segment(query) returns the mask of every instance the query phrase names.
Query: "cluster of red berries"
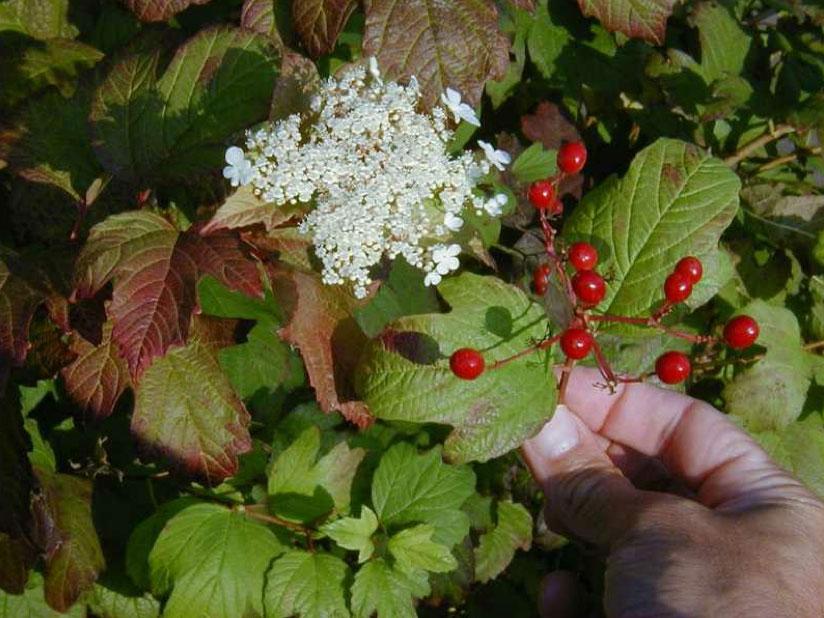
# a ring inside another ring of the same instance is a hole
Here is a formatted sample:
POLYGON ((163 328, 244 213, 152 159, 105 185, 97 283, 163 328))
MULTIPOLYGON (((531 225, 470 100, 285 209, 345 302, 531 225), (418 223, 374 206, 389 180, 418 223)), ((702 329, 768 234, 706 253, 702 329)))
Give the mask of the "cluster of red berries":
MULTIPOLYGON (((558 336, 541 343, 540 350, 557 340, 566 358, 574 361, 586 358, 596 344, 587 322, 592 318, 587 314, 605 298, 606 284, 604 278, 595 271, 599 258, 596 248, 591 243, 577 242, 567 248, 565 259, 575 272, 568 281, 576 305, 575 316, 571 326, 558 336)), ((689 256, 681 259, 665 280, 663 287, 666 302, 648 322, 639 318, 624 318, 604 315, 598 316, 602 321, 623 321, 638 324, 658 325, 660 319, 675 305, 688 299, 695 285, 703 278, 703 265, 697 257, 689 256)), ((533 182, 528 191, 528 199, 541 214, 551 262, 560 270, 559 277, 566 281, 562 258, 556 256, 553 249, 554 233, 547 225, 546 217, 562 214, 563 206, 556 194, 558 177, 533 182)), ((655 373, 661 381, 667 384, 676 384, 688 379, 692 369, 689 357, 681 352, 669 351, 659 356, 655 364, 655 373)), ((741 350, 751 346, 758 338, 759 326, 751 316, 741 315, 731 319, 724 328, 723 339, 730 348, 741 350)), ((474 380, 485 371, 484 356, 473 348, 461 348, 450 356, 450 368, 459 379, 474 380)), ((581 171, 587 159, 587 150, 582 142, 566 143, 559 149, 557 160, 560 175, 571 175, 581 171)), ((553 266, 542 262, 533 272, 533 290, 540 296, 546 295, 553 266)))

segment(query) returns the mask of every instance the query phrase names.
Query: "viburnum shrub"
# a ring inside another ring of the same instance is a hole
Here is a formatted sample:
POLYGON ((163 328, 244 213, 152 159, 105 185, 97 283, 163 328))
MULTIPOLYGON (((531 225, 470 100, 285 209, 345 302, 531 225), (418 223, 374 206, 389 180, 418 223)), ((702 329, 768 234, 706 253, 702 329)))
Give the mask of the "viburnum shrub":
POLYGON ((579 601, 581 614, 597 615, 604 567, 592 553, 550 531, 540 491, 518 452, 568 399, 573 366, 585 364, 604 397, 618 397, 634 381, 679 390, 719 408, 820 495, 824 495, 824 202, 822 9, 814 3, 593 0, 367 0, 0 0, 0 618, 80 617, 139 618, 534 616, 539 580, 560 565, 592 593, 579 601))

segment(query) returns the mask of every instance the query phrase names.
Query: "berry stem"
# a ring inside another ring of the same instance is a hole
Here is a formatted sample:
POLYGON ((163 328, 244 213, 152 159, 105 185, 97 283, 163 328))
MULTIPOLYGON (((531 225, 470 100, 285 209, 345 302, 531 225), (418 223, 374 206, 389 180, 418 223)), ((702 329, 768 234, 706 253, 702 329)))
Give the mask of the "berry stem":
POLYGON ((610 389, 613 389, 615 384, 617 384, 617 379, 598 342, 597 339, 593 339, 593 352, 597 362, 600 371, 610 389))
POLYGON ((544 241, 545 250, 550 262, 556 271, 560 281, 570 300, 574 305, 576 298, 571 283, 563 267, 562 261, 556 251, 555 246, 555 229, 550 224, 546 212, 542 210, 539 215, 544 241))
POLYGON ((690 342, 696 344, 710 344, 716 341, 715 337, 707 335, 700 335, 672 329, 660 323, 660 319, 654 315, 646 318, 642 317, 633 317, 608 314, 593 314, 588 317, 589 321, 631 324, 653 328, 667 334, 690 342))
POLYGON ((526 348, 515 354, 509 357, 496 361, 489 366, 488 370, 493 370, 538 351, 547 349, 556 343, 560 339, 560 335, 555 335, 557 336, 548 337, 539 341, 535 344, 526 348))
POLYGON ((564 403, 570 376, 575 364, 575 360, 571 358, 567 357, 563 366, 560 381, 558 387, 558 404, 561 405, 564 403))

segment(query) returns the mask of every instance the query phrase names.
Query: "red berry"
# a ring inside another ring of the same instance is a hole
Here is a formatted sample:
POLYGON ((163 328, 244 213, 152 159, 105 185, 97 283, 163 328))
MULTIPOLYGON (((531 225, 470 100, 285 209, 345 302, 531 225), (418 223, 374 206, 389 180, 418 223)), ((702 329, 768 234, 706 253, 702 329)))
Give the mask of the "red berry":
POLYGON ((726 325, 724 329, 724 339, 729 346, 734 349, 744 349, 752 345, 758 338, 760 331, 757 321, 748 315, 740 315, 731 319, 726 325))
POLYGON ((549 264, 540 264, 533 272, 533 285, 535 293, 540 296, 543 296, 546 292, 548 288, 548 281, 551 270, 549 264))
POLYGON ((572 281, 573 289, 579 301, 586 305, 596 305, 604 298, 606 290, 605 282, 601 276, 592 271, 580 271, 573 276, 572 281))
POLYGON ((691 370, 691 364, 689 358, 683 353, 674 351, 670 351, 660 355, 656 362, 655 369, 656 374, 661 381, 666 384, 675 384, 685 381, 690 374, 691 370))
POLYGON ((696 284, 701 280, 703 273, 703 267, 701 261, 696 257, 692 256, 688 256, 681 259, 676 265, 674 271, 680 273, 688 278, 694 286, 696 284))
POLYGON ((450 358, 450 367, 453 373, 458 377, 465 380, 473 380, 482 374, 485 368, 485 362, 483 357, 479 351, 471 348, 461 348, 454 352, 450 358))
POLYGON ((570 246, 568 252, 568 256, 570 263, 576 271, 587 271, 591 270, 597 265, 598 259, 598 253, 594 246, 588 243, 582 242, 577 242, 570 246))
POLYGON ((554 206, 556 199, 556 193, 555 188, 551 181, 546 179, 535 181, 530 185, 528 193, 528 199, 536 209, 543 210, 549 209, 554 206))
POLYGON ((560 341, 561 348, 566 357, 574 360, 578 360, 582 359, 588 355, 593 345, 593 337, 589 332, 581 328, 568 328, 562 335, 560 341))
POLYGON ((575 174, 581 171, 586 163, 587 155, 587 150, 583 142, 570 142, 562 145, 559 150, 557 156, 557 163, 559 168, 566 174, 575 174))
POLYGON ((678 272, 674 272, 667 277, 664 284, 664 290, 666 298, 670 303, 679 303, 687 299, 690 295, 692 291, 692 283, 688 277, 678 272))

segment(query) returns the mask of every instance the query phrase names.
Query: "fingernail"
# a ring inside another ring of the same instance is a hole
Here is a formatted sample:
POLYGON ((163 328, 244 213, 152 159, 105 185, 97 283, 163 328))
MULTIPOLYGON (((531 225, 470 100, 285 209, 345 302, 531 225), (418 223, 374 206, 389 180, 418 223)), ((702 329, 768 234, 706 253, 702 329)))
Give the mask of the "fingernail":
POLYGON ((565 405, 558 405, 553 417, 533 441, 541 456, 550 459, 557 459, 578 445, 580 441, 579 429, 573 415, 565 405))

